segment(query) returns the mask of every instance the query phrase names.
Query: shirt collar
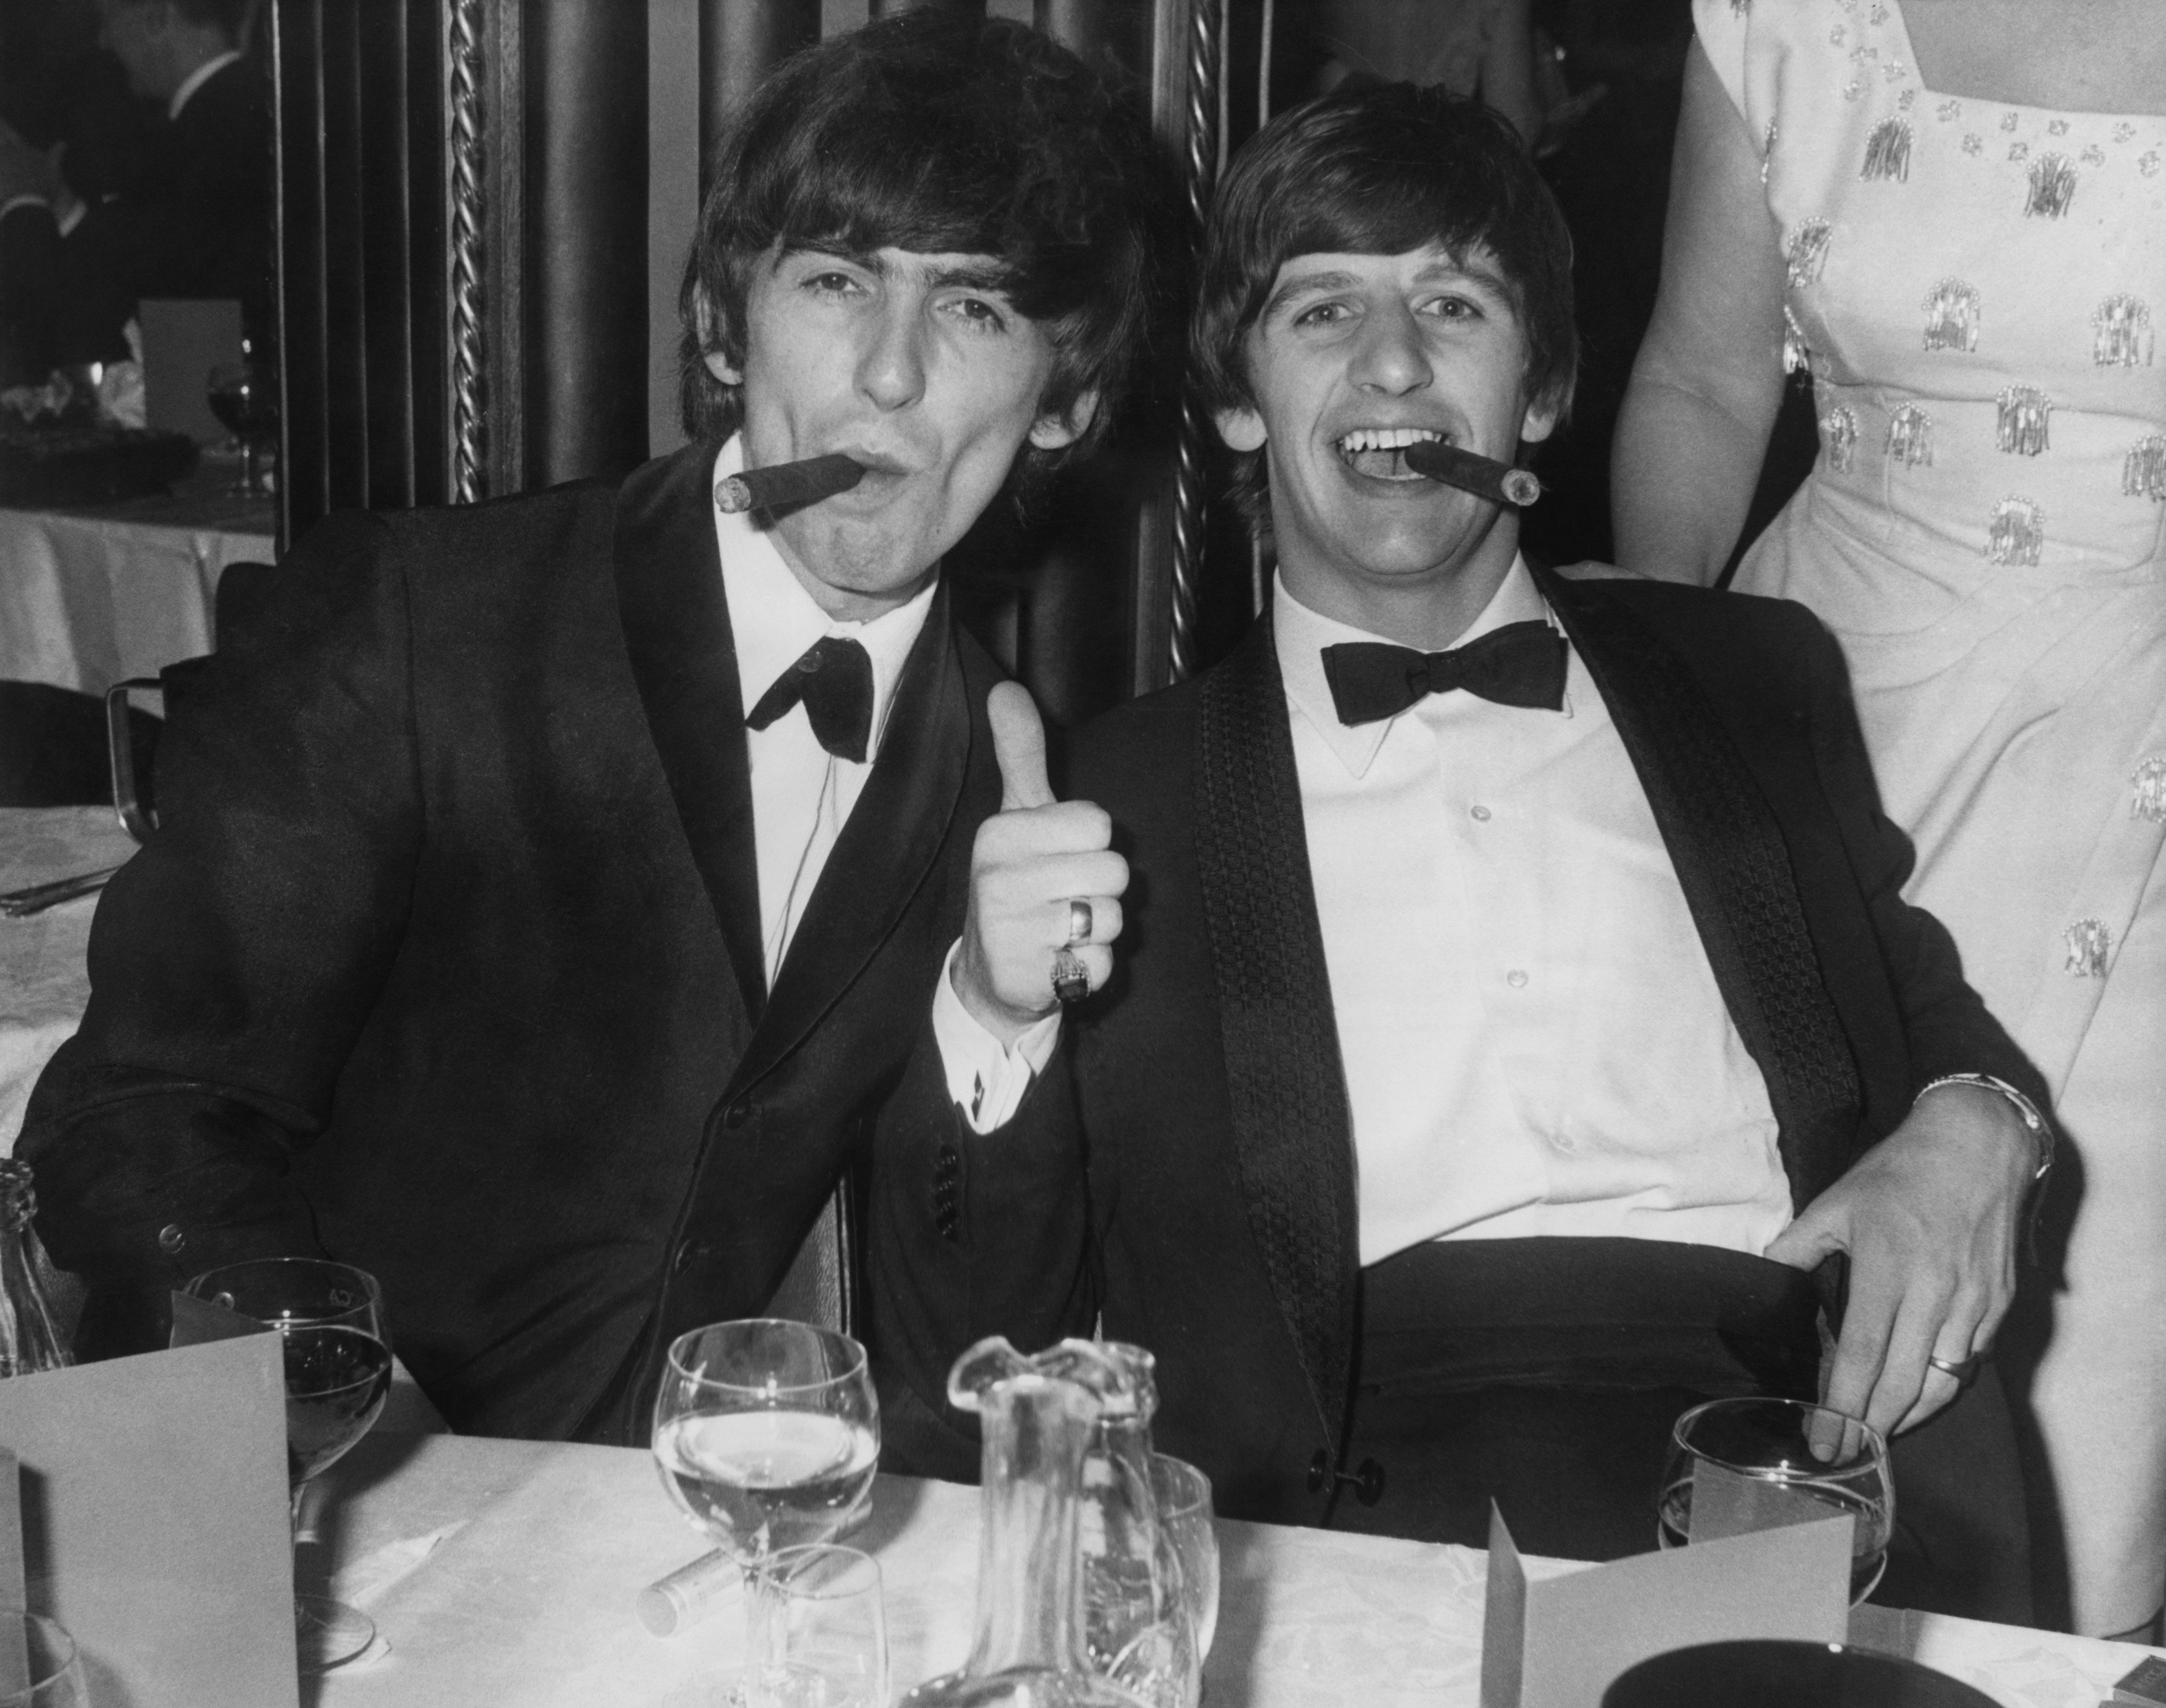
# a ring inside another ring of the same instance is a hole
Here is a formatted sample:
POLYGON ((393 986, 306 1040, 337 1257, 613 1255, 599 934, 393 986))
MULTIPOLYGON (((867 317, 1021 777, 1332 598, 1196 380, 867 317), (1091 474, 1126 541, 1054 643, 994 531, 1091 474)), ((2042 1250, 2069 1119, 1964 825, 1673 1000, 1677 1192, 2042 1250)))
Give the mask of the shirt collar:
MULTIPOLYGON (((937 576, 909 602, 866 622, 842 621, 829 617, 803 588, 766 530, 754 526, 750 514, 726 514, 714 506, 716 540, 737 658, 742 712, 747 716, 771 685, 816 641, 830 635, 855 640, 865 647, 872 667, 873 693, 867 762, 876 757, 902 669, 926 620, 936 588, 937 576)), ((732 436, 717 455, 710 486, 743 469, 741 437, 732 436)))
POLYGON ((167 116, 169 122, 177 119, 183 108, 201 87, 220 71, 243 56, 240 49, 229 50, 206 61, 196 69, 175 92, 170 101, 167 116))
MULTIPOLYGON (((1274 638, 1282 677, 1289 699, 1316 730, 1352 778, 1361 778, 1372 764, 1397 718, 1350 727, 1339 721, 1320 656, 1324 646, 1352 641, 1401 644, 1324 616, 1300 604, 1286 588, 1282 575, 1274 575, 1274 638)), ((1556 622, 1521 556, 1518 556, 1481 615, 1451 644, 1456 647, 1510 623, 1528 620, 1556 622)))

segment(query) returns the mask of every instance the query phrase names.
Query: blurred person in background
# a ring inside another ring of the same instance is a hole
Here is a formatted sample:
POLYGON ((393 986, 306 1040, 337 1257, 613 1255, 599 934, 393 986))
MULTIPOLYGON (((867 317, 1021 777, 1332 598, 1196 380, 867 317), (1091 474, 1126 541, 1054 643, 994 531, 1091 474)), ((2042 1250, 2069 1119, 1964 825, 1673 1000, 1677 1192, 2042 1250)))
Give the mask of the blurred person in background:
POLYGON ((1788 371, 1811 377, 1820 455, 1804 485, 1744 557, 1734 585, 1810 605, 1841 641, 1887 811, 1915 839, 1920 862, 1905 894, 1947 922, 1973 984, 2048 1078, 2080 1186, 2060 1198, 2059 1273, 2011 1315, 2001 1352, 2043 1436, 2040 1539, 2065 1538, 2069 1616, 2079 1632, 2158 1637, 2166 1546, 2166 378, 2154 342, 2166 296, 2166 43, 2152 0, 1915 0, 1763 7, 1698 0, 1674 167, 1661 292, 1618 428, 1612 486, 1620 564, 1646 576, 1712 584, 1733 553, 1788 371))
POLYGON ((153 110, 147 124, 77 124, 61 149, 38 149, 13 129, 0 134, 0 309, 19 362, 51 366, 125 359, 131 354, 124 329, 143 298, 233 298, 242 303, 245 323, 257 329, 267 323, 270 279, 271 135, 264 75, 243 50, 256 0, 98 0, 98 42, 124 72, 129 92, 153 110))
POLYGON ((1531 149, 1540 133, 1544 116, 1536 89, 1530 0, 1313 0, 1311 27, 1316 47, 1329 55, 1316 82, 1319 91, 1334 87, 1350 76, 1442 87, 1458 96, 1477 96, 1509 120, 1524 143, 1531 149))

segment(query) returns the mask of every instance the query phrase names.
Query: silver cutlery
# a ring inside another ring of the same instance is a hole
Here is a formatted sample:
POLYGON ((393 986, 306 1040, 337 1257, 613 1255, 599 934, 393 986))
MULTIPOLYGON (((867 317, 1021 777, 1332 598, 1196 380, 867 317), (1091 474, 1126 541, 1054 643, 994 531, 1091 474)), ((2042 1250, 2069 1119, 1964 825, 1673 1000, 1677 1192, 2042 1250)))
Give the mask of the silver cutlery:
POLYGON ((0 917, 24 918, 101 888, 120 867, 117 865, 0 894, 0 917))

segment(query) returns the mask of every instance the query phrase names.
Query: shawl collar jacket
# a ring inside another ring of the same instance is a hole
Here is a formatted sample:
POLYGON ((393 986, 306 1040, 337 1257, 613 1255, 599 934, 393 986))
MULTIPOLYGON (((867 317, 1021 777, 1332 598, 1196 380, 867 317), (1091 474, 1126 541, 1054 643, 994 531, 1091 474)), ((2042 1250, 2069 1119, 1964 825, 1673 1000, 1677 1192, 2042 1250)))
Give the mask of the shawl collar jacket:
POLYGON ((271 605, 175 694, 158 781, 164 827, 108 889, 93 926, 90 1010, 37 1087, 21 1148, 37 1165, 43 1231, 57 1261, 103 1289, 167 1284, 240 1256, 327 1250, 383 1279, 399 1350, 455 1427, 486 1433, 640 1440, 662 1350, 683 1329, 762 1310, 899 1078, 940 961, 961 925, 974 829, 1000 798, 982 708, 996 670, 937 598, 901 677, 877 763, 827 866, 772 993, 763 984, 742 708, 706 489, 712 447, 693 446, 610 486, 592 482, 466 509, 332 517, 280 567, 271 605))
MULTIPOLYGON (((1105 806, 1133 870, 1113 984, 1071 1017, 1054 1067, 1006 1129, 973 1136, 946 1099, 936 1060, 912 1063, 913 1093, 891 1105, 874 1173, 874 1325, 902 1390, 888 1396, 887 1440, 923 1467, 960 1475, 969 1462, 961 1419, 941 1403, 947 1359, 979 1335, 1003 1331, 1027 1347, 1093 1327, 1159 1354, 1159 1443, 1212 1475, 1225 1513, 1284 1521, 1320 1521, 1330 1494, 1308 1475, 1318 1451, 1336 1462, 1345 1421, 1359 1289, 1353 1144, 1283 691, 1268 617, 1226 662, 1196 681, 1117 710, 1077 733, 1061 793, 1105 806)), ((1881 816, 1837 650, 1810 614, 1790 604, 1635 581, 1578 582, 1540 574, 1540 587, 1600 688, 1652 807, 1725 1002, 1767 1083, 1795 1203, 1807 1203, 1904 1118, 1917 1088, 1947 1071, 1992 1072, 2039 1095, 2029 1067, 1964 983, 1946 931, 1899 897, 1912 860, 1907 841, 1881 816)))

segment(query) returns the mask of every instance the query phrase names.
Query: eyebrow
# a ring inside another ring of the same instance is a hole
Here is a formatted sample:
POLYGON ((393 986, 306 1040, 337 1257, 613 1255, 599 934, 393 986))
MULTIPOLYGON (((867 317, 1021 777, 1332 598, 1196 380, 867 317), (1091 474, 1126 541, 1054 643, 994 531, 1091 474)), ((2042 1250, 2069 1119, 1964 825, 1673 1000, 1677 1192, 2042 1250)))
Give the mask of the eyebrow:
POLYGON ((1296 297, 1312 291, 1325 291, 1352 288, 1360 282, 1356 275, 1342 270, 1297 273, 1288 278, 1272 293, 1258 317, 1260 320, 1270 319, 1296 297))
MULTIPOLYGON (((1010 271, 991 259, 982 262, 936 267, 926 275, 928 289, 963 288, 1007 297, 1013 287, 1010 271)), ((790 255, 825 256, 862 268, 885 281, 895 271, 879 251, 866 252, 837 245, 809 243, 799 245, 778 258, 778 265, 790 255)))

